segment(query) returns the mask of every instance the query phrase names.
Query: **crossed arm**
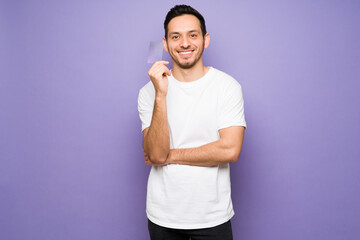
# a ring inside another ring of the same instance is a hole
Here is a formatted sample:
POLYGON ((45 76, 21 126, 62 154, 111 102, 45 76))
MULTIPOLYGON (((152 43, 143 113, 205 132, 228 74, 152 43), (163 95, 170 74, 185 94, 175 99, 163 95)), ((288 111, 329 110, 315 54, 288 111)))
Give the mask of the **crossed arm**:
POLYGON ((155 98, 153 112, 150 127, 143 130, 143 146, 145 163, 149 165, 156 165, 179 164, 199 166, 213 166, 225 163, 236 162, 240 154, 244 135, 245 128, 240 126, 233 126, 219 130, 220 139, 216 141, 195 148, 179 149, 170 149, 170 144, 169 129, 167 115, 167 107, 166 98, 168 86, 168 81, 167 76, 171 75, 170 70, 165 66, 170 62, 164 61, 157 61, 151 68, 148 73, 155 89, 155 98))
MULTIPOLYGON (((148 165, 156 165, 179 164, 198 166, 213 166, 225 163, 236 162, 240 154, 244 135, 245 128, 241 126, 234 126, 219 130, 220 139, 216 141, 203 145, 199 147, 182 149, 167 149, 167 145, 164 149, 166 149, 163 153, 162 159, 157 158, 153 159, 151 155, 145 149, 145 144, 144 145, 144 153, 145 163, 148 165)), ((149 128, 143 130, 144 144, 146 139, 151 138, 148 134, 149 128)), ((158 148, 162 148, 160 145, 152 147, 158 148)))

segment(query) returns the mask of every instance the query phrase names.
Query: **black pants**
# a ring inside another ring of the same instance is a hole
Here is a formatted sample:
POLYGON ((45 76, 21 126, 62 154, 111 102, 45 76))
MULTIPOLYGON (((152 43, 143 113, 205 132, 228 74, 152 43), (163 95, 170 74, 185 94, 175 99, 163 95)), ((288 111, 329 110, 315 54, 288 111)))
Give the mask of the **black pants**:
POLYGON ((148 220, 148 227, 150 235, 151 240, 190 240, 188 239, 195 240, 233 240, 231 223, 230 220, 227 222, 217 226, 209 228, 184 230, 186 229, 175 229, 163 227, 155 224, 148 220))

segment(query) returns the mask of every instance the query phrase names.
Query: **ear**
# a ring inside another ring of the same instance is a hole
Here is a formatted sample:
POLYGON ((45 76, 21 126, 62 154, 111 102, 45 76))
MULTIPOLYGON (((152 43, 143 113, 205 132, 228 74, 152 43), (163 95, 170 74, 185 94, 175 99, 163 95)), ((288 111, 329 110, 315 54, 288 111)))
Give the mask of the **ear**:
POLYGON ((208 33, 206 33, 204 37, 204 48, 207 48, 209 46, 210 42, 210 34, 208 33))
POLYGON ((167 42, 164 36, 162 40, 163 42, 163 47, 166 52, 170 52, 168 50, 167 42))

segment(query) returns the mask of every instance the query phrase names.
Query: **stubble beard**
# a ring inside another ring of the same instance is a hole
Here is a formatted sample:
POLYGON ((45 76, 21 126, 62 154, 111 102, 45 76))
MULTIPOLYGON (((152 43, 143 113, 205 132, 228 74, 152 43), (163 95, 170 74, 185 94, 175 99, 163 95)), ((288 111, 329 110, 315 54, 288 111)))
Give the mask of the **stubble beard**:
MULTIPOLYGON (((180 68, 185 69, 189 69, 196 65, 197 62, 201 59, 204 49, 205 42, 204 44, 203 42, 203 45, 200 51, 201 51, 197 58, 192 62, 183 64, 179 62, 177 58, 171 53, 170 54, 170 55, 172 59, 180 68)), ((185 48, 184 50, 186 50, 185 48)))

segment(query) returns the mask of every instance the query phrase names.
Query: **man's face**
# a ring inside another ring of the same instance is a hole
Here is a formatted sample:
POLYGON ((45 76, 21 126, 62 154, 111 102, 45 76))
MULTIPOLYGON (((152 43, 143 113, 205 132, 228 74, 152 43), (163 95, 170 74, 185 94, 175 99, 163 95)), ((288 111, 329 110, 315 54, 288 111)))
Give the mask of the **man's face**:
POLYGON ((165 49, 170 55, 175 64, 177 64, 180 68, 187 69, 191 68, 202 59, 202 54, 205 48, 207 48, 209 44, 209 36, 208 32, 203 38, 201 30, 200 21, 196 17, 192 15, 186 14, 174 18, 169 22, 168 27, 168 33, 167 40, 164 38, 163 40, 165 49))

